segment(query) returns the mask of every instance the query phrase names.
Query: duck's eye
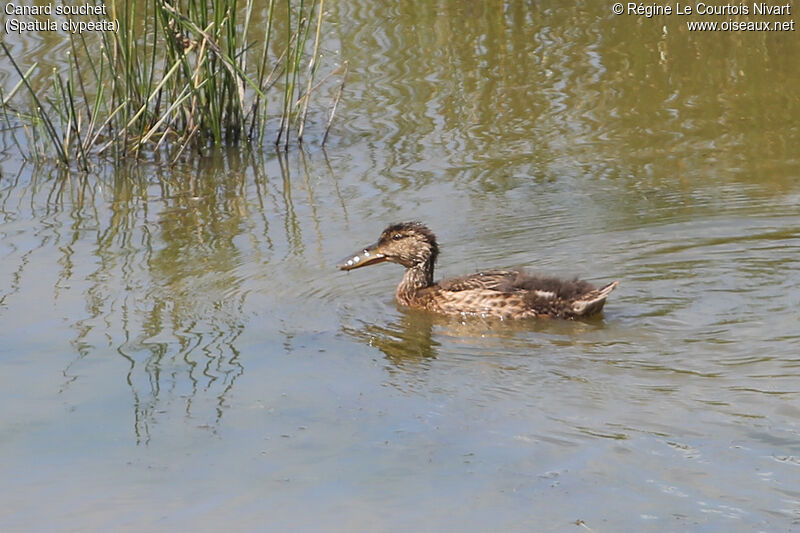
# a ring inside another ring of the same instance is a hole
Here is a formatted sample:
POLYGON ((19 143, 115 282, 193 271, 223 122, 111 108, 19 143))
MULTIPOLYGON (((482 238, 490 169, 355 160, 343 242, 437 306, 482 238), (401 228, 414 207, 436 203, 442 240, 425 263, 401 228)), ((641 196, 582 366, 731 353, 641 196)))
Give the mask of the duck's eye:
POLYGON ((402 239, 403 237, 402 235, 398 233, 393 235, 392 238, 394 241, 398 241, 402 239))

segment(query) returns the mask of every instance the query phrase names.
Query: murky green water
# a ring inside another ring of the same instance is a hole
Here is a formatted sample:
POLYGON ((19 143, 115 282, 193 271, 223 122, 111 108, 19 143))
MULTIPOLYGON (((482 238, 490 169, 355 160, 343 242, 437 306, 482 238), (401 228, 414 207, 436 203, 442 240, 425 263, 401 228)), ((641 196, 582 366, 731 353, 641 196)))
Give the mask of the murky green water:
MULTIPOLYGON (((330 5, 325 52, 330 62, 348 59, 352 70, 328 147, 312 145, 284 156, 217 154, 169 169, 146 163, 79 176, 23 165, 10 148, 0 162, 0 472, 0 530, 405 530, 626 531, 787 531, 800 528, 800 105, 800 42, 796 33, 690 33, 680 17, 614 17, 604 3, 402 3, 391 7, 351 2, 330 5), (537 271, 622 282, 600 318, 582 322, 460 320, 400 309, 392 299, 401 268, 387 264, 345 274, 334 269, 338 258, 375 238, 386 223, 409 218, 428 222, 444 244, 438 274, 456 275, 482 268, 522 265, 537 271)), ((32 62, 44 53, 30 35, 13 43, 32 62)), ((6 86, 15 80, 4 62, 0 78, 6 86)))

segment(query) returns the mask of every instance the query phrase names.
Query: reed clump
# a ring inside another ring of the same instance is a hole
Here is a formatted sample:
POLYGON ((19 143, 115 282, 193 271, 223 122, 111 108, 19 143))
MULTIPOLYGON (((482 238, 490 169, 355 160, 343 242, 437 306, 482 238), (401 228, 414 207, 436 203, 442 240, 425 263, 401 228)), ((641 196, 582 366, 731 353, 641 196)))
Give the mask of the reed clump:
MULTIPOLYGON (((108 3, 106 18, 116 24, 117 31, 70 35, 70 51, 65 68, 53 72, 48 83, 35 88, 31 82, 36 63, 23 72, 3 41, 0 46, 21 80, 7 95, 0 94, 1 113, 9 132, 21 127, 27 138, 25 149, 13 133, 14 141, 26 157, 39 160, 54 156, 62 163, 88 169, 93 156, 111 154, 118 159, 139 156, 143 151, 167 152, 173 160, 189 149, 245 142, 264 142, 271 130, 274 144, 288 149, 291 137, 302 142, 312 96, 324 80, 339 79, 343 86, 347 71, 346 62, 318 81, 321 32, 324 14, 324 0, 270 0, 266 3, 250 0, 239 6, 240 0, 126 0, 108 3), (28 96, 30 112, 13 103, 28 96), (265 11, 253 13, 257 3, 265 11)), ((323 138, 324 143, 342 88, 335 97, 323 138)))

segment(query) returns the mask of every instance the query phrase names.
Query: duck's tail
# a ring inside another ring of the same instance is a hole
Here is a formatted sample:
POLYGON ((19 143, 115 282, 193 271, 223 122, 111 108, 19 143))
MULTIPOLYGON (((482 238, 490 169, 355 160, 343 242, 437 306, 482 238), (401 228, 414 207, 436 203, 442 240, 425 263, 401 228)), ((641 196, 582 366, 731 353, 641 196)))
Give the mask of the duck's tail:
POLYGON ((572 310, 575 316, 579 317, 592 315, 601 311, 609 294, 619 285, 619 281, 614 281, 598 289, 594 290, 580 297, 572 303, 572 310))

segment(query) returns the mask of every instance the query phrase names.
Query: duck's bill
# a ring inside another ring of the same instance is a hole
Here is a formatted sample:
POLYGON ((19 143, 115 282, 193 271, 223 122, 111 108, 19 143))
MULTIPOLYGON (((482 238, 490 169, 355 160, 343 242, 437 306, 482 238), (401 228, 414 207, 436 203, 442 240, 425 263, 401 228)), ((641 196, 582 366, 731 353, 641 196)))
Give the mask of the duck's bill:
POLYGON ((387 261, 387 257, 380 253, 376 252, 377 244, 374 244, 341 261, 337 268, 346 271, 362 267, 380 263, 387 261))

